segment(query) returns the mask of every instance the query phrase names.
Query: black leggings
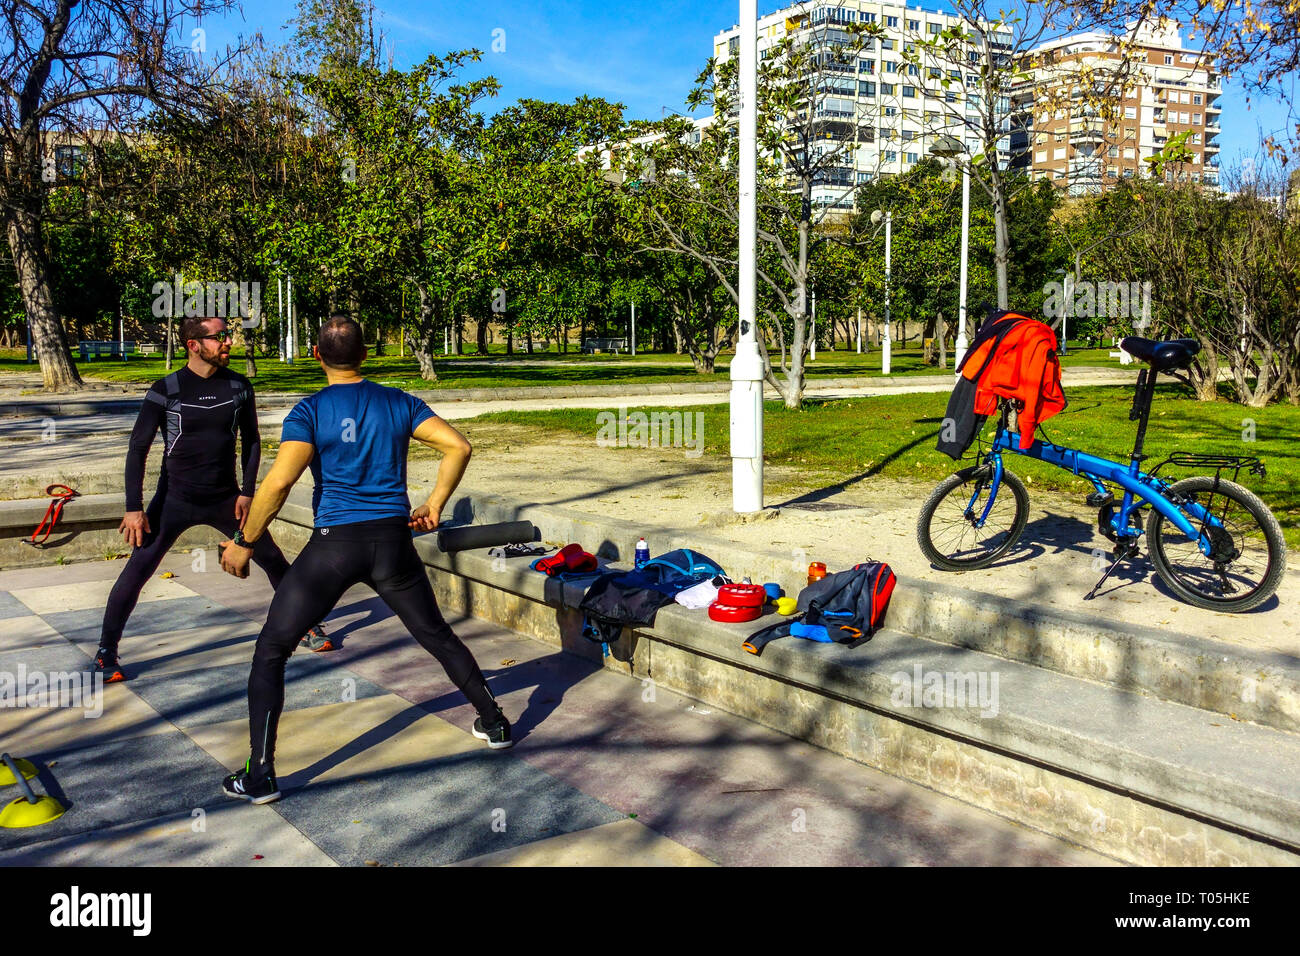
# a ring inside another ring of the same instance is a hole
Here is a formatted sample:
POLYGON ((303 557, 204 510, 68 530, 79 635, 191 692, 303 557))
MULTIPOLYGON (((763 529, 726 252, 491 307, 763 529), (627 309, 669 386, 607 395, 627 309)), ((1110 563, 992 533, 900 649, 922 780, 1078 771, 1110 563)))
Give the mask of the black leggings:
POLYGON ((285 665, 306 628, 325 617, 349 587, 361 582, 373 589, 420 644, 435 657, 485 721, 491 722, 500 711, 470 651, 455 635, 438 608, 425 568, 415 549, 406 517, 395 517, 316 529, 274 595, 265 625, 257 641, 248 685, 252 765, 270 767, 273 762, 279 716, 283 708, 285 665))
MULTIPOLYGON (((141 546, 135 548, 112 589, 105 609, 100 645, 116 654, 126 623, 137 603, 141 589, 179 537, 190 528, 200 525, 211 526, 229 539, 239 527, 235 512, 237 493, 222 501, 208 505, 196 504, 160 490, 151 501, 146 512, 150 530, 143 538, 141 546)), ((252 560, 267 573, 273 587, 277 588, 289 569, 289 564, 268 532, 258 539, 254 547, 252 560)))

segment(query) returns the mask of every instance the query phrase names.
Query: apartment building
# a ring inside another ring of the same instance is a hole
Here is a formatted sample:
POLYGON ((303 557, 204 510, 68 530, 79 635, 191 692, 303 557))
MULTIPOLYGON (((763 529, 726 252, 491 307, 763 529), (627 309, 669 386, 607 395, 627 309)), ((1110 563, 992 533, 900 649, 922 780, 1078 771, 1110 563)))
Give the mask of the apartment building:
MULTIPOLYGON (((758 23, 758 57, 766 60, 786 37, 793 36, 794 42, 828 50, 850 43, 850 24, 872 24, 881 34, 865 41, 865 47, 852 63, 823 62, 806 106, 814 110, 813 138, 808 147, 816 155, 836 154, 832 164, 823 170, 813 190, 812 204, 842 210, 852 209, 854 188, 878 176, 902 173, 926 157, 929 148, 939 136, 950 135, 963 142, 971 156, 986 151, 975 126, 982 103, 979 70, 986 53, 979 41, 945 45, 942 54, 922 48, 918 58, 916 45, 964 23, 961 19, 941 10, 877 0, 842 0, 836 3, 800 3, 763 16, 758 23), (921 62, 909 62, 908 52, 921 62)), ((739 24, 714 36, 713 53, 719 63, 739 54, 739 24)), ((997 142, 1002 167, 1010 165, 1010 98, 1001 96, 993 109, 1007 117, 1003 122, 1009 134, 997 142)), ((994 39, 994 57, 1007 45, 994 39)))
POLYGON ((1037 178, 1047 178, 1073 195, 1096 194, 1125 178, 1150 174, 1148 160, 1177 135, 1187 131, 1188 161, 1165 169, 1166 179, 1182 178, 1218 187, 1221 77, 1212 64, 1196 50, 1184 47, 1177 22, 1166 21, 1155 25, 1130 28, 1123 37, 1091 32, 1051 40, 1030 51, 1021 66, 1026 78, 1012 89, 1012 163, 1037 178))

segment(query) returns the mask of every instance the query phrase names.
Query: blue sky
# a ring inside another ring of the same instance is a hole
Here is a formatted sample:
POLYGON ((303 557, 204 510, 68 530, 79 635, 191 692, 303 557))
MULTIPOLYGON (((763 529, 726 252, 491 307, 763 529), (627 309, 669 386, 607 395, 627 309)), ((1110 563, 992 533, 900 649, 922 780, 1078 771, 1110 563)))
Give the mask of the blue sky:
MULTIPOLYGON (((471 75, 493 74, 501 83, 501 91, 489 110, 508 105, 523 97, 565 101, 586 94, 625 104, 627 118, 660 118, 665 109, 681 111, 694 79, 711 53, 713 35, 738 21, 738 0, 569 0, 457 3, 410 0, 378 0, 379 22, 398 68, 416 63, 430 54, 477 46, 485 55, 471 75), (492 52, 494 30, 504 30, 504 52, 492 52)), ((1271 101, 1257 101, 1247 110, 1244 94, 1231 83, 1225 85, 1221 159, 1225 169, 1239 158, 1258 155, 1261 133, 1287 128, 1285 108, 1271 101)), ((292 0, 246 0, 242 14, 204 21, 210 47, 220 47, 240 33, 262 32, 270 43, 288 43, 292 32, 283 27, 296 11, 292 0)), ((788 4, 759 0, 760 15, 788 4)), ((935 0, 922 4, 931 10, 947 6, 935 0)))

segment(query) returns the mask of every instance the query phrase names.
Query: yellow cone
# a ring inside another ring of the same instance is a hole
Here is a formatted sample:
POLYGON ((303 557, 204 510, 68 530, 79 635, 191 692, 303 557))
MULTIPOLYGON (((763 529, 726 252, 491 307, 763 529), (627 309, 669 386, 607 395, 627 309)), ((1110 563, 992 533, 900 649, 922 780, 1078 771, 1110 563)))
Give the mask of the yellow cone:
MULTIPOLYGON (((30 761, 19 757, 15 762, 23 777, 29 780, 34 778, 38 775, 38 771, 30 761)), ((17 779, 6 764, 0 762, 0 786, 8 786, 17 783, 17 779)))
POLYGON ((0 828, 22 828, 38 826, 52 822, 64 814, 65 808, 53 797, 46 795, 40 795, 35 803, 31 803, 24 796, 13 800, 0 810, 0 828))

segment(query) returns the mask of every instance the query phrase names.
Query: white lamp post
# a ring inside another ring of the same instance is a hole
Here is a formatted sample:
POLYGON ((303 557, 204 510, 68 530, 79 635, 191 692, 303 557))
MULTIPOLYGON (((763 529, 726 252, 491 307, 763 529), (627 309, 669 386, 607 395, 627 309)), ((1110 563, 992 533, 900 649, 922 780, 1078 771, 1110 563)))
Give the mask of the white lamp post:
POLYGON ((810 317, 811 325, 810 350, 810 361, 815 361, 816 357, 816 294, 814 285, 811 290, 811 313, 810 317))
POLYGON ((631 303, 631 332, 630 353, 631 357, 636 355, 636 327, 635 323, 636 315, 636 302, 631 303))
POLYGON ((756 252, 757 230, 756 202, 757 158, 757 0, 740 0, 739 87, 741 105, 739 123, 739 321, 740 333, 735 356, 730 366, 730 452, 733 468, 733 510, 738 513, 758 512, 763 508, 762 408, 763 386, 763 365, 756 341, 756 252))
MULTIPOLYGON (((958 319, 958 331, 956 343, 955 366, 960 366, 968 346, 967 329, 967 280, 968 258, 969 204, 969 163, 962 163, 962 201, 961 246, 958 319)), ((930 152, 945 159, 950 159, 956 162, 956 158, 965 152, 965 146, 955 137, 945 135, 938 138, 930 148, 930 152)))
POLYGON ((879 225, 883 219, 885 231, 885 311, 884 332, 882 342, 882 374, 888 375, 891 371, 891 334, 890 295, 892 220, 892 210, 882 212, 879 208, 871 214, 871 220, 874 225, 879 225))

